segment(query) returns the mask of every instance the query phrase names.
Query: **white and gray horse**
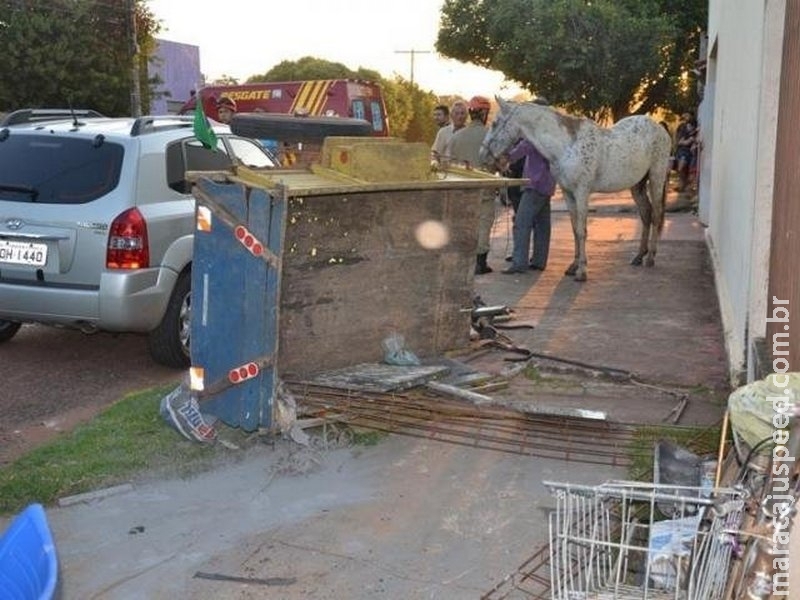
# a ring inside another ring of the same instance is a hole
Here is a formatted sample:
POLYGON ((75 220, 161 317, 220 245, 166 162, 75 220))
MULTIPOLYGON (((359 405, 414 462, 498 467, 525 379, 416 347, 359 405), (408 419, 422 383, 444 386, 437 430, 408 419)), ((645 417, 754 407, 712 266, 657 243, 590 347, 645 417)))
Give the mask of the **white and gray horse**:
POLYGON ((620 120, 612 128, 603 128, 592 120, 562 114, 550 107, 530 102, 518 103, 496 98, 500 110, 483 142, 480 155, 483 163, 490 163, 502 156, 521 138, 529 140, 550 163, 551 172, 563 191, 571 219, 575 243, 574 260, 565 273, 580 281, 586 281, 586 242, 588 199, 592 192, 614 192, 630 188, 643 224, 639 250, 630 264, 653 266, 664 218, 665 189, 672 140, 663 127, 647 116, 631 116, 620 120))

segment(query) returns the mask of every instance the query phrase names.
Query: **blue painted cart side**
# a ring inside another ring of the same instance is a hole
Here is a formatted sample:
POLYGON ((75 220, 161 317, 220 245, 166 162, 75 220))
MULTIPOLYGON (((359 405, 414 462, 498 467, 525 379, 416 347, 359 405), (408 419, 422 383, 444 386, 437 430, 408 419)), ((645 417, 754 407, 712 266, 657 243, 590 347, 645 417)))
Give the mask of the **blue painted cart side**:
POLYGON ((273 401, 277 384, 278 325, 281 272, 281 255, 285 227, 286 203, 285 189, 280 187, 268 190, 236 183, 216 183, 208 179, 200 179, 195 187, 197 225, 194 238, 194 255, 192 271, 191 367, 192 388, 196 390, 202 411, 216 416, 226 424, 249 431, 273 426, 273 401))

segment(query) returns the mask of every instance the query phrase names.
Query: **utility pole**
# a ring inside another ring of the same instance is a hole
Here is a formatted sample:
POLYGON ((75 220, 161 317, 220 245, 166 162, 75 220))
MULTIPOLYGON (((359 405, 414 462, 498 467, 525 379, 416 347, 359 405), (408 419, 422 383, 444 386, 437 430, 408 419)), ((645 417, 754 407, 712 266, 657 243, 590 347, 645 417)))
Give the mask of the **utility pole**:
POLYGON ((411 49, 409 50, 405 50, 395 51, 395 53, 402 54, 410 54, 410 82, 413 87, 414 81, 414 59, 416 54, 429 54, 432 52, 421 50, 411 49))
POLYGON ((142 112, 141 101, 141 94, 139 64, 139 54, 138 50, 135 0, 127 0, 126 7, 129 25, 128 29, 130 37, 129 41, 131 61, 131 113, 133 117, 140 117, 142 112))

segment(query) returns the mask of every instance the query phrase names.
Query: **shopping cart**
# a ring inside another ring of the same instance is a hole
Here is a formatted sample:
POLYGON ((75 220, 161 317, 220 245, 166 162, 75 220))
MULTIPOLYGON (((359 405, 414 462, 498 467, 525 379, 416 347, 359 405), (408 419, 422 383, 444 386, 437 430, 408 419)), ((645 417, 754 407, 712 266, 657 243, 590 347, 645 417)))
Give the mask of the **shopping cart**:
POLYGON ((546 482, 558 503, 550 518, 551 596, 553 600, 719 600, 724 593, 730 560, 737 549, 736 535, 744 512, 743 492, 731 489, 715 489, 711 495, 707 488, 616 481, 596 486, 546 482), (659 507, 670 507, 667 515, 659 507))

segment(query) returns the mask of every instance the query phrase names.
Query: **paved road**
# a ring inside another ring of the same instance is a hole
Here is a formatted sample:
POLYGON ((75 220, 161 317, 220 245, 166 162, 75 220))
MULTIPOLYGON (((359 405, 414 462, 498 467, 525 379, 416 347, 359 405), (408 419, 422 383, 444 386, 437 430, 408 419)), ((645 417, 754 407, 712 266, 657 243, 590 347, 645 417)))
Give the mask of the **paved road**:
POLYGON ((146 340, 143 336, 102 334, 86 335, 78 332, 28 324, 12 340, 0 346, 0 467, 36 444, 89 418, 100 409, 130 392, 178 380, 183 372, 159 366, 152 362, 147 351, 146 340))
MULTIPOLYGON (((480 598, 524 562, 547 541, 547 511, 555 502, 541 481, 562 479, 589 484, 624 476, 620 469, 534 458, 407 437, 389 436, 376 446, 319 451, 303 449, 287 442, 254 447, 240 460, 190 479, 138 481, 132 491, 87 504, 47 509, 60 555, 65 598, 108 600, 142 600, 184 598, 199 600, 259 600, 263 598, 333 600, 459 600, 480 598)), ((506 587, 501 598, 531 598, 506 587)))

